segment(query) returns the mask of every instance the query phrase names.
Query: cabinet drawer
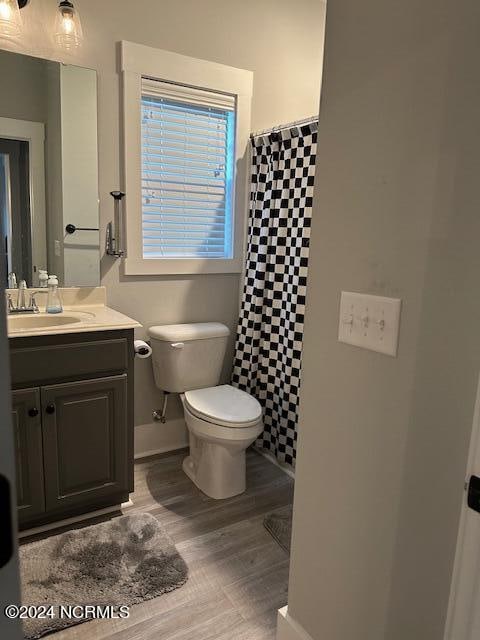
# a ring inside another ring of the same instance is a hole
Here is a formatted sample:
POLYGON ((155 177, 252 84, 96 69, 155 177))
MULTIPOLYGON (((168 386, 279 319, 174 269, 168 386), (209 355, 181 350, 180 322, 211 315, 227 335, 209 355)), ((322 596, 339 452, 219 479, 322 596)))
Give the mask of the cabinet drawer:
POLYGON ((34 382, 38 385, 42 383, 71 378, 125 371, 128 367, 129 359, 128 349, 130 344, 125 336, 104 340, 63 341, 55 344, 42 343, 25 345, 21 343, 11 345, 10 351, 12 384, 17 386, 34 382))

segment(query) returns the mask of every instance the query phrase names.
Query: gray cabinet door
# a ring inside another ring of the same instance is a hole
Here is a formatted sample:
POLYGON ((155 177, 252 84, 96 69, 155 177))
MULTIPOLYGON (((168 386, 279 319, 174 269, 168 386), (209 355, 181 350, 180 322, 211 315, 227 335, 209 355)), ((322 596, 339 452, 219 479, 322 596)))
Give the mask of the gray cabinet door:
POLYGON ((16 460, 16 473, 18 516, 20 523, 26 522, 45 511, 43 463, 40 391, 37 387, 33 389, 18 390, 12 392, 12 415, 16 460))
POLYGON ((109 497, 128 492, 127 437, 127 375, 119 375, 105 378, 42 387, 43 436, 46 503, 47 511, 64 510, 84 504, 92 509, 105 503, 109 497))

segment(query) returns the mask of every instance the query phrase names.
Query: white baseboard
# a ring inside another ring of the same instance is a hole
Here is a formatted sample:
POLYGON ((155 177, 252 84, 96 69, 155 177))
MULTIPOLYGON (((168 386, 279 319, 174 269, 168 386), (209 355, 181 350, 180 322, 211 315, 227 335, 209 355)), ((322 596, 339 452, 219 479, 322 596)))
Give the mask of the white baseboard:
POLYGON ((126 508, 134 504, 130 498, 127 502, 100 509, 76 516, 57 521, 44 525, 21 531, 17 534, 20 539, 60 528, 95 518, 107 514, 121 511, 126 508))
POLYGON ((254 450, 264 457, 270 462, 276 466, 289 476, 295 480, 295 473, 293 469, 286 465, 281 463, 271 454, 261 449, 254 446, 254 450))
POLYGON ((184 449, 188 447, 188 442, 186 443, 179 442, 178 444, 173 444, 165 447, 137 453, 134 456, 135 461, 139 461, 146 458, 157 455, 170 452, 177 451, 181 449, 184 449))
POLYGON ((171 420, 163 424, 160 422, 154 422, 135 426, 135 435, 134 458, 138 459, 183 448, 188 446, 188 433, 185 422, 183 419, 171 420))
POLYGON ((288 613, 288 605, 278 611, 277 622, 277 629, 276 640, 313 640, 313 638, 304 630, 302 626, 291 617, 288 613))

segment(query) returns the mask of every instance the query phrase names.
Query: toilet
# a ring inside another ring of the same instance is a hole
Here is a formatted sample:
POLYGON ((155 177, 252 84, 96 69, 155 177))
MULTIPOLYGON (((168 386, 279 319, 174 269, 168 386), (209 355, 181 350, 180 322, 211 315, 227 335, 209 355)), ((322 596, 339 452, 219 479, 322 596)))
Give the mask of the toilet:
POLYGON ((149 328, 149 336, 152 349, 152 360, 155 383, 164 392, 179 393, 183 406, 185 419, 189 434, 190 452, 183 462, 183 469, 186 474, 202 492, 215 499, 224 499, 243 493, 246 487, 245 453, 248 446, 254 442, 263 430, 262 410, 258 401, 247 393, 230 385, 219 385, 230 330, 219 322, 186 324, 154 326, 149 328))

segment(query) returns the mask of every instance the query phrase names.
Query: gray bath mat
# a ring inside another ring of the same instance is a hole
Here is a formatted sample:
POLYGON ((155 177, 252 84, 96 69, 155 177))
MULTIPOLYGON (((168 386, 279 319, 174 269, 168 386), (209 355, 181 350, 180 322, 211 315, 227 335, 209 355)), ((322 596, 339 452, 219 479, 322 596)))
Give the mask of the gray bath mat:
POLYGON ((289 505, 266 515, 264 519, 264 526, 283 549, 288 553, 290 553, 290 549, 292 529, 292 516, 293 510, 291 505, 289 505))
POLYGON ((99 609, 82 618, 83 609, 73 610, 74 615, 82 615, 80 619, 68 619, 72 611, 59 609, 61 605, 91 605, 99 607, 114 605, 117 609, 121 605, 132 605, 155 597, 178 588, 186 582, 188 573, 187 567, 170 538, 155 518, 149 514, 137 514, 124 516, 99 524, 53 536, 37 542, 28 543, 20 547, 20 558, 22 585, 22 601, 24 605, 53 605, 46 618, 24 621, 24 633, 26 639, 37 639, 50 632, 84 622, 93 617, 99 617, 99 609))

